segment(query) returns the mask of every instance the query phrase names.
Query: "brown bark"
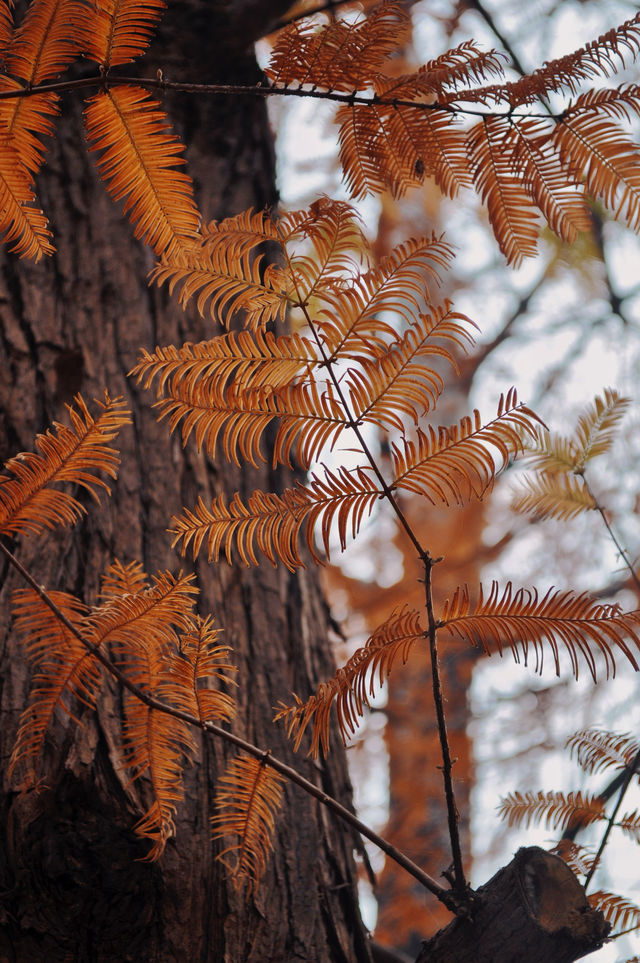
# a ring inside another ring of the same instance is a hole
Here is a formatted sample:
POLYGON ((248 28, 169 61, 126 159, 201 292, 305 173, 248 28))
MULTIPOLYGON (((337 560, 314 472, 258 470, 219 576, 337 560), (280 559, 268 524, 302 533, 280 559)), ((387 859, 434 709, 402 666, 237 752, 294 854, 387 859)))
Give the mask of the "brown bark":
POLYGON ((424 945, 415 963, 570 963, 600 948, 611 928, 600 911, 592 909, 577 878, 561 859, 537 847, 528 847, 519 850, 511 863, 502 869, 486 884, 477 891, 475 908, 471 919, 458 918, 424 945))
MULTIPOLYGON (((3 756, 0 941, 0 960, 173 961, 367 961, 370 954, 357 908, 351 834, 297 788, 287 787, 285 810, 279 821, 273 862, 256 897, 248 904, 226 881, 208 838, 208 819, 214 808, 217 778, 230 754, 226 746, 210 740, 201 746, 201 763, 186 773, 187 798, 178 811, 177 832, 158 863, 139 862, 147 847, 133 834, 144 786, 130 785, 116 764, 121 698, 115 687, 104 693, 97 715, 84 715, 82 728, 62 723, 47 739, 43 791, 16 795, 6 781, 6 762, 28 690, 28 669, 8 617, 10 594, 20 584, 13 573, 2 567, 0 625, 1 747, 3 756)), ((281 486, 287 481, 279 470, 239 471, 181 446, 153 416, 150 397, 126 378, 140 348, 212 337, 214 325, 177 309, 163 292, 145 285, 152 262, 99 183, 83 145, 80 102, 69 96, 46 167, 38 182, 40 199, 53 224, 58 252, 49 262, 35 266, 3 253, 0 270, 0 459, 32 447, 35 433, 63 415, 63 406, 79 390, 85 398, 123 393, 132 407, 135 425, 121 433, 122 469, 111 500, 98 508, 89 503, 87 520, 75 529, 17 543, 20 557, 41 584, 95 600, 100 573, 113 557, 141 560, 148 571, 189 566, 172 553, 166 531, 171 514, 215 493, 281 486)), ((283 733, 271 724, 273 706, 293 690, 305 695, 334 670, 326 635, 327 613, 312 569, 294 577, 281 568, 242 569, 199 560, 195 566, 201 590, 199 611, 216 615, 241 671, 236 732, 287 759, 292 755, 283 733)), ((189 144, 189 161, 206 219, 274 202, 272 149, 264 105, 257 99, 196 99, 187 95, 166 101, 173 120, 189 144)), ((257 80, 250 44, 269 16, 280 15, 288 3, 202 3, 175 3, 167 16, 153 60, 141 69, 192 80, 257 80)), ((343 754, 336 750, 322 769, 297 756, 293 763, 328 792, 349 803, 350 787, 343 754)))

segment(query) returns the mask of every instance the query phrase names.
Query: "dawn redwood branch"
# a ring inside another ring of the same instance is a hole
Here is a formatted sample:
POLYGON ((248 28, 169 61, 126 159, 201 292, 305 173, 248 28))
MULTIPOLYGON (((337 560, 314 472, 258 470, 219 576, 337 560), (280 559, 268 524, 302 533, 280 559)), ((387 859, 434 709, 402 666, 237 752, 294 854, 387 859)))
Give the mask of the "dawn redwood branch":
POLYGON ((467 8, 476 11, 484 21, 502 46, 505 52, 510 56, 513 66, 520 75, 525 76, 527 72, 521 62, 518 55, 512 45, 497 25, 494 18, 479 0, 466 0, 465 4, 467 8))
MULTIPOLYGON (((618 812, 634 775, 638 772, 640 764, 640 752, 638 752, 631 764, 614 778, 598 797, 604 803, 619 789, 617 801, 609 818, 592 865, 586 877, 584 887, 586 891, 594 875, 606 846, 618 812)), ((616 535, 608 519, 604 508, 596 498, 587 480, 584 470, 578 473, 582 479, 585 489, 593 500, 594 508, 600 515, 610 538, 628 570, 637 589, 640 589, 640 580, 631 560, 616 535)), ((574 838, 581 826, 577 823, 571 837, 566 832, 564 838, 574 838)))
POLYGON ((27 97, 48 92, 60 93, 86 88, 97 88, 107 91, 110 87, 136 86, 152 90, 182 92, 199 95, 242 95, 262 97, 276 96, 319 99, 350 105, 408 107, 424 111, 444 111, 454 115, 465 115, 492 118, 516 119, 520 117, 551 119, 558 121, 563 117, 562 113, 558 114, 527 112, 520 113, 511 109, 503 111, 484 111, 448 104, 420 102, 398 98, 389 98, 374 94, 367 96, 355 92, 347 93, 303 87, 273 86, 262 81, 254 85, 232 84, 201 84, 167 80, 160 69, 154 78, 129 76, 96 76, 36 85, 0 92, 0 101, 27 97))
POLYGON ((586 491, 593 500, 593 507, 600 515, 608 533, 615 547, 628 570, 635 585, 636 589, 640 590, 640 579, 628 554, 621 544, 607 518, 605 510, 595 496, 587 480, 584 470, 576 473, 581 476, 586 491))
POLYGON ((0 549, 12 566, 38 595, 58 619, 121 685, 150 708, 182 720, 193 727, 203 730, 207 734, 221 738, 256 758, 308 793, 377 846, 388 856, 402 867, 454 913, 461 908, 461 902, 452 891, 444 887, 418 866, 407 856, 360 820, 344 806, 295 770, 271 754, 271 750, 264 750, 214 723, 201 720, 191 714, 164 703, 141 690, 106 656, 78 630, 4 543, 0 539, 0 549))
POLYGON ((592 235, 595 242, 602 265, 604 277, 604 281, 608 291, 608 298, 611 311, 621 319, 624 325, 628 327, 633 324, 624 308, 624 302, 636 293, 632 290, 622 296, 618 292, 612 276, 605 237, 603 218, 597 207, 592 206, 589 212, 592 225, 592 235))
POLYGON ((430 653, 433 699, 436 713, 438 732, 443 763, 442 770, 446 802, 448 825, 453 864, 453 889, 462 900, 467 889, 462 858, 458 824, 459 815, 455 800, 452 777, 453 765, 447 731, 437 643, 437 622, 433 611, 432 574, 434 560, 428 557, 423 557, 425 576, 424 582, 425 590, 425 601, 428 618, 428 636, 430 653))
POLYGON ((584 883, 584 890, 586 891, 598 866, 603 853, 608 841, 609 836, 622 802, 630 784, 633 776, 637 771, 637 769, 640 764, 640 752, 638 752, 631 765, 624 770, 620 787, 620 791, 614 808, 607 822, 607 825, 595 857, 584 883))
MULTIPOLYGON (((334 364, 327 353, 316 326, 309 313, 307 305, 299 290, 295 273, 291 270, 291 276, 294 282, 297 296, 297 306, 303 313, 306 322, 311 331, 334 388, 344 411, 347 425, 354 433, 362 450, 382 489, 382 495, 386 498, 397 517, 401 526, 404 530, 417 552, 421 560, 432 560, 427 550, 423 548, 386 480, 360 429, 359 421, 354 418, 342 387, 341 382, 334 369, 334 364)), ((289 259, 284 242, 282 246, 286 258, 289 259)))
POLYGON ((453 889, 462 906, 466 905, 468 895, 462 860, 458 824, 459 816, 455 802, 451 774, 452 762, 447 730, 437 648, 437 622, 434 614, 431 584, 432 567, 442 559, 435 559, 422 546, 385 478, 360 429, 359 423, 352 413, 339 378, 334 369, 334 364, 328 355, 306 305, 298 290, 295 275, 291 271, 298 297, 297 306, 303 311, 306 322, 313 334, 314 338, 344 411, 348 426, 353 430, 364 453, 381 486, 384 495, 416 550, 425 570, 426 609, 428 618, 428 635, 431 657, 431 667, 433 694, 443 764, 442 768, 448 819, 448 824, 454 870, 453 889))

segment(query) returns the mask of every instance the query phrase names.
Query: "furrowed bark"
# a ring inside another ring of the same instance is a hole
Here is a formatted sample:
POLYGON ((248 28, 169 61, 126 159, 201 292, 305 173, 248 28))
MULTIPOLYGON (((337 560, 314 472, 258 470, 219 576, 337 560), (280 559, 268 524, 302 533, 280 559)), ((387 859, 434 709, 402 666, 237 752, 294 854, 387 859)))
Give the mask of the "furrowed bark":
MULTIPOLYGON (((209 817, 214 811, 217 779, 231 754, 227 746, 203 740, 200 763, 186 771, 186 799, 178 811, 176 835, 157 864, 140 862, 148 847, 132 832, 145 795, 144 779, 131 785, 120 766, 121 693, 113 686, 102 696, 97 716, 85 714, 83 727, 58 726, 47 739, 42 791, 18 795, 4 780, 2 802, 0 959, 211 961, 368 960, 369 950, 357 905, 352 835, 337 827, 317 803, 288 786, 285 809, 279 821, 272 864, 256 898, 248 904, 226 879, 209 838, 209 817)), ((56 236, 57 255, 37 266, 3 252, 0 269, 0 459, 32 448, 34 435, 65 415, 63 406, 80 390, 86 399, 123 393, 133 410, 134 427, 121 433, 122 468, 111 499, 99 508, 89 502, 87 520, 76 529, 16 542, 21 560, 42 584, 95 601, 100 573, 113 558, 141 560, 148 571, 191 567, 171 551, 167 529, 171 514, 215 493, 282 487, 291 479, 269 468, 240 472, 219 458, 212 460, 170 437, 151 411, 152 396, 126 378, 141 348, 201 340, 217 333, 212 322, 182 312, 161 289, 147 287, 146 278, 153 262, 100 184, 83 142, 80 98, 70 94, 37 189, 56 236)), ((293 576, 283 569, 210 566, 203 557, 195 565, 201 590, 199 611, 215 615, 240 667, 236 732, 286 759, 327 792, 350 805, 350 786, 343 753, 336 750, 322 768, 292 753, 282 730, 272 725, 272 706, 292 692, 309 693, 335 669, 327 636, 328 614, 313 567, 293 576)), ((265 105, 257 98, 193 98, 187 95, 166 96, 166 109, 185 142, 204 218, 218 218, 275 203, 273 152, 265 105)), ((251 46, 269 18, 281 15, 288 3, 192 3, 173 4, 141 72, 204 80, 227 79, 254 84, 259 78, 251 46)), ((20 584, 1 562, 0 615, 1 747, 6 761, 28 690, 28 668, 8 618, 10 594, 20 584)))

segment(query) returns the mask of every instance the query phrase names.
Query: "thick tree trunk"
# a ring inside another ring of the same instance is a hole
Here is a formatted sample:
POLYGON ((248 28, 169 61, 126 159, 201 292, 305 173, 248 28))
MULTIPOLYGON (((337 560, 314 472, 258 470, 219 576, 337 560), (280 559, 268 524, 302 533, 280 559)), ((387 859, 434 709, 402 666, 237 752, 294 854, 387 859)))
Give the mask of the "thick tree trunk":
POLYGON ((510 864, 502 869, 476 893, 477 905, 471 919, 458 918, 424 945, 415 963, 554 963, 570 963, 600 948, 611 928, 600 911, 592 909, 578 880, 562 859, 537 847, 521 848, 510 864))
MULTIPOLYGON (((5 761, 2 806, 0 960, 152 961, 367 961, 370 953, 357 908, 352 836, 315 802, 287 786, 285 810, 279 819, 274 858, 257 896, 248 903, 226 881, 208 837, 217 779, 230 754, 226 746, 209 740, 201 747, 201 763, 186 774, 187 798, 178 811, 176 834, 158 863, 139 862, 146 848, 131 830, 139 815, 139 786, 130 786, 115 762, 122 699, 115 688, 105 693, 96 716, 87 714, 82 727, 60 725, 46 743, 46 778, 39 793, 16 794, 7 782, 6 764, 28 689, 28 670, 8 617, 10 595, 20 582, 3 567, 0 617, 1 749, 5 761)), ((172 552, 166 530, 172 513, 216 493, 284 485, 287 479, 270 469, 242 473, 182 446, 155 422, 149 397, 125 377, 141 348, 212 337, 213 324, 183 313, 145 279, 153 261, 107 197, 84 150, 79 102, 69 96, 46 169, 38 181, 41 200, 52 221, 58 252, 52 260, 36 266, 3 254, 0 266, 0 458, 32 448, 35 433, 63 414, 63 406, 79 390, 87 400, 104 392, 123 393, 133 409, 134 427, 121 433, 122 469, 111 500, 98 509, 90 503, 85 524, 40 540, 19 540, 19 556, 41 584, 95 601, 100 573, 113 558, 141 560, 148 571, 185 566, 172 552)), ((292 756, 283 732, 272 725, 272 707, 294 689, 303 695, 333 671, 327 636, 327 614, 312 568, 294 577, 281 567, 249 570, 197 562, 201 613, 213 612, 240 667, 236 731, 284 758, 292 756)), ((166 101, 173 120, 190 145, 189 159, 206 219, 274 203, 272 152, 264 104, 257 99, 196 99, 186 95, 166 101)), ((217 74, 254 83, 257 77, 250 44, 268 17, 280 14, 288 2, 201 2, 175 4, 167 15, 153 63, 173 79, 214 80, 217 74)), ((295 764, 326 791, 349 803, 350 787, 343 754, 336 750, 322 769, 297 756, 295 764)))

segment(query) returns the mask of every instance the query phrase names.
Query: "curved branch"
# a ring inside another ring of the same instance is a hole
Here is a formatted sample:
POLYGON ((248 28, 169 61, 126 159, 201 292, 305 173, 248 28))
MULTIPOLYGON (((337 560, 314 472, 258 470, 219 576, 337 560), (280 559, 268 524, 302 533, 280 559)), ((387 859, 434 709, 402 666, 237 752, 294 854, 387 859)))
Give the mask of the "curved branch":
POLYGON ((175 708, 156 699, 141 690, 91 642, 77 629, 7 547, 0 540, 0 549, 11 565, 39 596, 59 620, 121 685, 151 709, 170 715, 210 735, 219 737, 248 753, 276 771, 308 793, 381 849, 390 858, 403 868, 453 912, 459 908, 459 901, 450 890, 442 886, 393 845, 370 828, 336 800, 305 778, 294 769, 271 754, 270 750, 264 750, 211 722, 202 721, 189 713, 175 708))

